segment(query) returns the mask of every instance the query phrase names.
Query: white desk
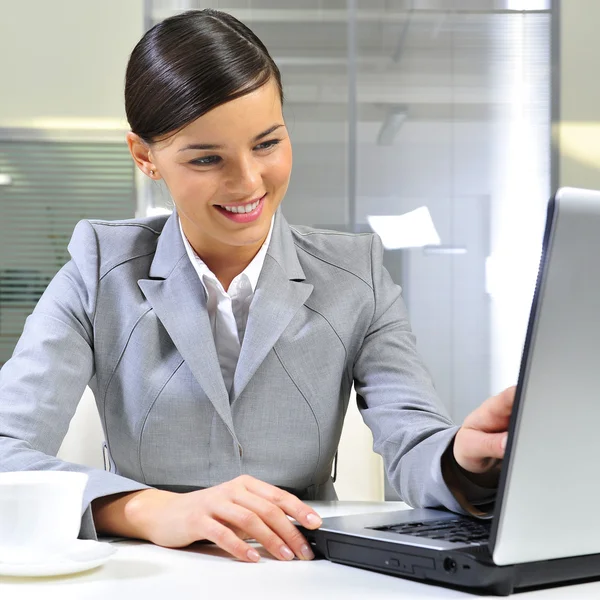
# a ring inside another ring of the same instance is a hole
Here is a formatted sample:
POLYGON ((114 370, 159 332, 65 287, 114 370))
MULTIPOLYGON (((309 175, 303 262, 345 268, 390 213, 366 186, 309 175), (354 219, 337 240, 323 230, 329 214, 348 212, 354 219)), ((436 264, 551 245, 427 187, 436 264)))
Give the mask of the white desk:
MULTIPOLYGON (((221 600, 308 600, 321 599, 332 600, 437 599, 474 598, 471 594, 334 564, 324 560, 283 562, 271 559, 262 551, 263 558, 257 565, 235 561, 214 546, 199 545, 183 550, 171 550, 144 543, 127 541, 114 543, 120 551, 103 566, 83 574, 51 578, 32 579, 0 577, 0 600, 204 600, 208 599, 221 600)), ((600 582, 523 593, 513 596, 517 600, 572 600, 600 598, 600 582)), ((407 506, 399 503, 338 502, 334 503, 311 503, 322 516, 402 509, 407 506)))

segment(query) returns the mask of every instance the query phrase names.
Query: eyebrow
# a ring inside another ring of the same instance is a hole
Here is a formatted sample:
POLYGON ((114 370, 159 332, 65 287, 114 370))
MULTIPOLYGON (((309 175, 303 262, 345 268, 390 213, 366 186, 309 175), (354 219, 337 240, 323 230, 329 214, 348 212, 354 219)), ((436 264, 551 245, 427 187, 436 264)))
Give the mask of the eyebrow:
MULTIPOLYGON (((210 144, 190 144, 180 149, 178 152, 181 152, 189 150, 214 150, 221 149, 224 147, 220 145, 210 144)), ((256 142, 284 126, 283 124, 276 124, 254 137, 252 141, 253 143, 256 142)))

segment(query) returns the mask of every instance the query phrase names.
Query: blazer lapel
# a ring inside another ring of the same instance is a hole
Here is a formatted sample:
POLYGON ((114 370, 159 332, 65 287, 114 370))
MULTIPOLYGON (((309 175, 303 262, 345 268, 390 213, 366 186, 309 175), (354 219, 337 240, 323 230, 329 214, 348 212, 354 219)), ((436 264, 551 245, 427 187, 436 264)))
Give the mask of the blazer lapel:
POLYGON ((297 257, 295 246, 289 226, 279 211, 276 214, 271 241, 249 311, 248 320, 232 387, 232 402, 238 398, 267 355, 297 312, 303 305, 313 290, 313 286, 304 282, 305 276, 297 257))
POLYGON ((150 271, 150 278, 138 280, 138 284, 181 355, 235 440, 228 393, 223 381, 207 310, 204 289, 188 257, 180 233, 177 217, 174 212, 167 222, 160 236, 155 256, 150 271))

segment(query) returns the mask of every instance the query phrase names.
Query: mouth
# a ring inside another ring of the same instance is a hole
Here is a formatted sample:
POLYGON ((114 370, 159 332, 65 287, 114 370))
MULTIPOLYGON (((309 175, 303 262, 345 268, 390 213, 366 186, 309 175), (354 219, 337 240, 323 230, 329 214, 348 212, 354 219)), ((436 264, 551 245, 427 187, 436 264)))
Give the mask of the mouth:
POLYGON ((255 220, 260 216, 264 204, 264 200, 267 194, 266 193, 261 197, 246 203, 241 203, 229 205, 214 205, 215 207, 222 215, 235 222, 242 223, 247 223, 255 220))

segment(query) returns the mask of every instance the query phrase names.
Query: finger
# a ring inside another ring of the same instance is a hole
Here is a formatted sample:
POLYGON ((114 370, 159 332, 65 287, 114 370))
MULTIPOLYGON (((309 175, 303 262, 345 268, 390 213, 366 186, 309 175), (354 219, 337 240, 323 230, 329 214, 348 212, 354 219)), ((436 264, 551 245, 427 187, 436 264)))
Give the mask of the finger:
POLYGON ((219 507, 213 514, 213 516, 237 529, 242 531, 249 535, 262 545, 266 550, 276 558, 282 560, 292 560, 294 557, 294 553, 287 545, 278 534, 274 531, 263 521, 259 515, 245 507, 232 502, 226 502, 219 507))
POLYGON ((310 560, 314 558, 314 554, 305 538, 295 526, 290 521, 283 510, 273 503, 255 494, 246 491, 235 498, 234 502, 246 508, 259 516, 266 525, 282 539, 298 558, 305 560, 310 560))
POLYGON ((515 388, 514 385, 497 395, 489 398, 483 403, 465 419, 464 425, 469 428, 476 429, 486 432, 501 432, 507 429, 514 402, 515 388))
POLYGON ((458 433, 455 442, 455 458, 459 465, 468 471, 481 473, 487 470, 493 463, 495 459, 502 459, 504 458, 507 435, 505 432, 501 433, 488 433, 473 429, 468 429, 462 428, 460 432, 460 440, 458 433))
POLYGON ((254 548, 241 539, 230 529, 226 526, 212 518, 207 517, 207 521, 200 529, 200 534, 199 539, 206 539, 212 542, 222 549, 241 561, 248 562, 259 562, 260 556, 254 548))
POLYGON ((247 490, 278 506, 286 514, 292 517, 301 524, 309 529, 315 529, 321 526, 322 520, 320 516, 309 506, 301 501, 294 495, 271 485, 251 477, 244 477, 244 484, 247 490))

